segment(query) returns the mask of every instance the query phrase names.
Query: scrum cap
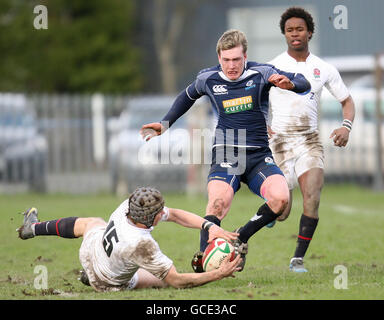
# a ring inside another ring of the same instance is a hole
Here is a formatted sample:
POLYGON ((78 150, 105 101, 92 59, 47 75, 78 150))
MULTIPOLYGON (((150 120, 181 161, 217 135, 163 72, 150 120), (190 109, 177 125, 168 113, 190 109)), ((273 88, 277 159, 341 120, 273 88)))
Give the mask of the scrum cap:
POLYGON ((129 199, 129 206, 127 216, 131 218, 135 223, 143 223, 148 229, 152 226, 156 215, 163 209, 164 205, 164 200, 161 194, 157 189, 150 187, 140 187, 135 190, 132 194, 129 199))

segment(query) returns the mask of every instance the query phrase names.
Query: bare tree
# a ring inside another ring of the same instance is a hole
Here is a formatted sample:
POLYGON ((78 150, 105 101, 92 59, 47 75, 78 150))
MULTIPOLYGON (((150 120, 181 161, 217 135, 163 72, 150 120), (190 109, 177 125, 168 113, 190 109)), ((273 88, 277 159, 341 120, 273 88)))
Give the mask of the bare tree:
POLYGON ((169 0, 154 0, 154 16, 153 20, 155 49, 160 63, 160 72, 162 91, 167 94, 174 94, 177 90, 177 68, 175 60, 176 56, 177 48, 180 43, 180 39, 184 29, 186 17, 194 13, 200 1, 198 0, 193 1, 169 0))

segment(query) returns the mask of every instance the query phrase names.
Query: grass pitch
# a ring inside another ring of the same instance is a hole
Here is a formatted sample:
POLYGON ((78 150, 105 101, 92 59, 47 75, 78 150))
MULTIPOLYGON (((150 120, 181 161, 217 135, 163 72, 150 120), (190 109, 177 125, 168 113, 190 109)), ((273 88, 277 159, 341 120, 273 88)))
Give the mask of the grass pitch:
MULTIPOLYGON (((77 256, 82 239, 66 239, 55 237, 39 237, 25 241, 18 239, 16 230, 22 222, 22 216, 17 214, 32 206, 38 207, 41 221, 68 216, 99 216, 106 220, 123 199, 108 194, 92 196, 22 194, 18 195, 0 195, 0 299, 53 299, 68 300, 73 299, 166 300, 280 300, 303 299, 307 300, 326 299, 369 300, 384 299, 384 236, 384 195, 360 187, 345 185, 326 185, 323 190, 320 208, 320 220, 316 233, 305 258, 305 265, 310 272, 303 274, 295 274, 289 271, 288 266, 296 245, 296 238, 302 207, 300 194, 296 189, 291 216, 284 222, 277 222, 273 229, 263 228, 249 241, 249 252, 245 269, 234 278, 228 278, 196 288, 186 289, 148 289, 111 293, 97 293, 77 280, 81 266, 77 256), (48 272, 47 289, 36 289, 42 266, 48 272), (344 269, 344 289, 336 289, 340 276, 337 265, 344 269)), ((184 228, 172 223, 162 223, 152 232, 163 252, 171 258, 179 272, 192 272, 190 261, 198 246, 199 230, 184 228)), ((229 214, 222 223, 223 229, 232 230, 248 221, 262 203, 261 199, 253 195, 244 186, 235 197, 229 214)), ((177 207, 203 215, 207 199, 205 195, 189 197, 183 195, 165 194, 166 206, 177 207)))

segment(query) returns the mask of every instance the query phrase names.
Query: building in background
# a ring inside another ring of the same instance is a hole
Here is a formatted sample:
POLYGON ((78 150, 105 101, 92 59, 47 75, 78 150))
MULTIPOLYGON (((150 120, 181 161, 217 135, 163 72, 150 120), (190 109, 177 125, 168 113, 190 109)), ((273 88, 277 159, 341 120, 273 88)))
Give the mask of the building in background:
MULTIPOLYGON (((163 40, 169 39, 169 35, 176 33, 171 29, 173 25, 179 29, 173 47, 174 70, 177 74, 175 91, 182 90, 203 67, 217 64, 216 49, 216 43, 221 34, 228 28, 238 28, 246 33, 249 41, 249 59, 264 62, 268 61, 286 48, 284 38, 280 31, 279 24, 280 16, 285 9, 291 6, 301 6, 309 10, 314 16, 316 27, 315 33, 311 42, 311 50, 316 54, 333 63, 340 71, 347 85, 351 84, 354 80, 372 71, 374 65, 373 60, 373 54, 384 50, 384 37, 380 36, 380 30, 384 30, 384 20, 382 16, 384 9, 384 2, 380 0, 371 0, 367 2, 358 0, 343 2, 346 12, 339 7, 340 3, 329 0, 306 0, 298 1, 276 0, 272 1, 264 0, 252 0, 188 1, 172 0, 164 1, 155 0, 143 2, 140 8, 143 18, 140 25, 142 45, 148 48, 146 58, 150 69, 157 73, 161 72, 154 44, 154 17, 159 18, 154 6, 158 2, 167 3, 167 11, 163 13, 162 21, 164 26, 163 40), (183 20, 179 24, 171 24, 173 19, 179 15, 183 20)), ((152 84, 152 91, 162 90, 161 83, 152 84)), ((158 81, 162 78, 159 74, 158 81)))

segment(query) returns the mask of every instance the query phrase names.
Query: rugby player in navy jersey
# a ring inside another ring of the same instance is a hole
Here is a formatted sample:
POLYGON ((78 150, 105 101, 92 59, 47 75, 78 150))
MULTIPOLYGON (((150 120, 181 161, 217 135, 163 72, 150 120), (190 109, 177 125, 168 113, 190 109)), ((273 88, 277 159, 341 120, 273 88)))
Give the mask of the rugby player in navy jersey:
POLYGON ((245 183, 253 193, 263 198, 265 202, 251 219, 242 227, 237 229, 238 239, 234 241, 235 251, 242 256, 241 269, 243 269, 248 248, 248 239, 261 228, 275 220, 285 209, 289 201, 289 191, 287 183, 282 172, 274 162, 268 143, 267 124, 269 91, 272 86, 302 94, 310 92, 310 84, 303 75, 285 72, 277 69, 271 65, 247 61, 247 39, 240 30, 228 30, 218 39, 217 50, 219 65, 199 71, 196 80, 179 94, 168 112, 160 122, 143 125, 140 131, 144 139, 148 140, 155 136, 160 135, 180 117, 189 110, 196 100, 204 95, 208 95, 217 118, 217 123, 212 150, 212 162, 207 184, 208 200, 205 219, 211 222, 205 224, 200 233, 200 251, 193 256, 192 267, 197 272, 202 272, 201 259, 207 244, 209 227, 214 224, 220 226, 222 219, 227 215, 235 194, 239 189, 241 182, 245 183))

